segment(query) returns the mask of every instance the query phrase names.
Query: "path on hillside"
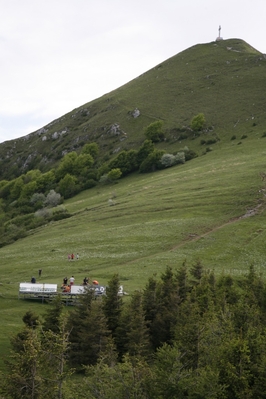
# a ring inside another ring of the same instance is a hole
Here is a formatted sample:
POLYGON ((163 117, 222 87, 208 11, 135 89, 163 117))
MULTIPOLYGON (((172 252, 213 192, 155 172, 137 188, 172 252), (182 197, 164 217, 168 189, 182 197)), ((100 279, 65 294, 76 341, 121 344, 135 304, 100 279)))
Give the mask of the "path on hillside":
MULTIPOLYGON (((171 252, 188 244, 192 242, 195 242, 217 231, 242 219, 256 215, 259 211, 260 209, 260 213, 264 211, 266 204, 262 202, 259 204, 254 208, 247 211, 244 215, 237 217, 231 219, 227 222, 217 226, 211 229, 205 233, 198 235, 192 235, 194 234, 189 235, 189 237, 173 247, 166 251, 159 251, 162 252, 167 252, 167 251, 171 252), (263 207, 261 206, 264 205, 263 207)), ((125 263, 127 264, 131 264, 136 262, 140 260, 141 259, 150 258, 154 256, 156 254, 152 254, 150 255, 149 255, 137 258, 128 262, 125 263)))
POLYGON ((259 209, 262 205, 262 203, 261 203, 252 209, 247 211, 244 215, 230 219, 228 222, 222 224, 211 229, 205 233, 198 235, 190 235, 188 239, 185 241, 183 241, 170 249, 170 251, 173 251, 191 242, 195 242, 205 237, 214 232, 218 231, 218 230, 234 223, 242 219, 253 216, 257 214, 259 209))

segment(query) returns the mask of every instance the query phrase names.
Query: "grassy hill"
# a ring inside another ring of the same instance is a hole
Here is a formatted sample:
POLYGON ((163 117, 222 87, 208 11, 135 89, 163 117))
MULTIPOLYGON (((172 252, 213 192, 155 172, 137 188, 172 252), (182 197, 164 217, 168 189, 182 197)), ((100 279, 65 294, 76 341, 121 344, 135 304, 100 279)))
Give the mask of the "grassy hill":
MULTIPOLYGON (((167 131, 167 141, 158 145, 173 150, 187 145, 205 154, 184 164, 150 174, 133 174, 113 185, 97 186, 66 201, 64 206, 74 216, 57 222, 53 222, 32 231, 30 236, 0 249, 1 263, 0 302, 2 321, 0 328, 0 353, 6 353, 10 335, 22 326, 21 318, 28 309, 41 313, 46 305, 17 299, 19 282, 29 281, 32 275, 37 275, 39 268, 43 270, 41 281, 61 284, 63 277, 74 274, 77 284, 87 275, 105 285, 116 271, 129 295, 135 290, 143 288, 150 276, 162 273, 167 265, 176 269, 186 260, 189 266, 200 259, 204 266, 218 274, 225 273, 240 275, 246 272, 252 263, 260 273, 265 273, 265 182, 261 180, 259 173, 265 171, 266 153, 264 92, 263 87, 266 76, 266 64, 263 55, 238 39, 222 42, 196 46, 172 58, 119 89, 62 117, 49 128, 48 137, 54 129, 58 131, 76 118, 83 121, 59 139, 58 146, 72 147, 75 140, 80 143, 87 127, 89 140, 101 142, 102 156, 112 153, 115 148, 132 148, 143 140, 143 127, 159 118, 164 120, 167 131), (220 139, 207 154, 200 142, 202 137, 179 140, 180 131, 197 112, 203 112, 211 129, 202 135, 209 137, 216 134, 220 139), (102 127, 118 122, 127 135, 127 139, 106 137, 102 127), (67 253, 80 253, 80 260, 71 262, 67 261, 67 253), (137 108, 141 111, 141 116, 135 119, 128 113, 137 108), (82 116, 79 111, 86 108, 91 112, 88 116, 82 116), (230 140, 234 134, 237 140, 230 140)), ((13 150, 12 160, 19 147, 23 158, 27 142, 25 137, 13 142, 4 143, 1 147, 10 146, 13 150)), ((31 134, 27 140, 37 151, 42 135, 31 134)), ((54 142, 49 138, 44 143, 51 149, 54 142)))
POLYGON ((186 50, 169 59, 121 87, 68 113, 35 132, 19 139, 0 144, 0 177, 13 178, 32 168, 38 168, 44 171, 48 170, 58 162, 66 152, 77 151, 87 142, 97 142, 100 148, 99 163, 109 159, 123 149, 137 149, 143 141, 143 130, 152 122, 159 119, 163 120, 166 140, 161 146, 174 152, 186 145, 190 148, 201 151, 200 140, 213 137, 224 142, 229 140, 235 134, 238 140, 243 134, 254 136, 265 128, 266 116, 263 87, 266 77, 266 59, 262 54, 240 39, 231 39, 223 41, 197 45, 186 50), (192 118, 200 112, 204 113, 209 128, 203 136, 196 138, 188 129, 192 118), (139 117, 133 117, 136 107, 140 113, 139 117))
POLYGON ((212 269, 216 274, 227 273, 238 276, 247 272, 250 265, 254 265, 257 271, 265 274, 265 221, 265 198, 261 190, 266 186, 259 176, 259 172, 264 169, 266 153, 264 149, 266 139, 252 140, 246 139, 242 145, 229 144, 221 150, 213 151, 184 165, 147 175, 133 175, 122 180, 117 185, 97 187, 83 192, 65 203, 67 209, 74 214, 71 218, 48 224, 31 233, 32 235, 0 249, 1 269, 0 301, 2 320, 0 331, 0 352, 6 353, 10 335, 22 326, 21 317, 29 308, 38 313, 44 312, 46 306, 18 298, 18 282, 29 281, 32 275, 37 275, 39 267, 43 270, 41 281, 61 285, 63 277, 74 274, 77 284, 86 276, 97 279, 101 284, 106 284, 114 273, 118 273, 125 290, 130 294, 136 289, 143 288, 149 277, 155 274, 160 275, 168 264, 176 270, 186 260, 189 267, 200 259, 205 268, 212 269), (80 260, 72 262, 67 260, 67 254, 73 251, 80 254, 80 260), (114 205, 109 205, 109 198, 113 199, 114 205))

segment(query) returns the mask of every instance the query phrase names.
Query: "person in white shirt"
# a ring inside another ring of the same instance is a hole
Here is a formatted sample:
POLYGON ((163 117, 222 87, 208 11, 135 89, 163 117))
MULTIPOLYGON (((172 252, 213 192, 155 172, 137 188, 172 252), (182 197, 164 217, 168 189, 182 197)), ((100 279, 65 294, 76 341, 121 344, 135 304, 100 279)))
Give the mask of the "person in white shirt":
POLYGON ((73 277, 75 276, 71 276, 69 280, 70 281, 70 285, 74 285, 75 278, 73 277))

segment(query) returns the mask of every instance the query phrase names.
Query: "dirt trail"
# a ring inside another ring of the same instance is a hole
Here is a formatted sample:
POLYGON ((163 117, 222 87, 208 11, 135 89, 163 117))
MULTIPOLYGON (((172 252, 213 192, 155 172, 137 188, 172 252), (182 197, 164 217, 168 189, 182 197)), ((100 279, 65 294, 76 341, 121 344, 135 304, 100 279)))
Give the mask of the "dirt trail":
POLYGON ((259 209, 262 205, 262 203, 258 204, 254 209, 249 210, 243 215, 239 217, 234 218, 225 223, 215 227, 211 229, 205 233, 200 235, 191 235, 184 241, 171 248, 170 251, 173 251, 191 242, 195 242, 202 238, 203 238, 216 231, 234 223, 242 219, 253 216, 257 214, 259 209))
MULTIPOLYGON (((167 251, 171 252, 188 244, 188 243, 195 242, 202 238, 203 238, 216 231, 234 223, 242 219, 253 216, 259 213, 259 209, 261 214, 266 207, 266 203, 261 203, 256 206, 256 207, 252 209, 247 211, 244 215, 230 219, 228 222, 222 224, 211 229, 205 233, 200 235, 196 235, 190 234, 188 238, 178 244, 174 246, 168 250, 164 251, 159 251, 162 252, 167 252, 167 251), (264 205, 263 207, 261 206, 264 205)), ((154 254, 145 256, 126 262, 125 265, 127 265, 132 264, 144 259, 153 258, 154 254)))

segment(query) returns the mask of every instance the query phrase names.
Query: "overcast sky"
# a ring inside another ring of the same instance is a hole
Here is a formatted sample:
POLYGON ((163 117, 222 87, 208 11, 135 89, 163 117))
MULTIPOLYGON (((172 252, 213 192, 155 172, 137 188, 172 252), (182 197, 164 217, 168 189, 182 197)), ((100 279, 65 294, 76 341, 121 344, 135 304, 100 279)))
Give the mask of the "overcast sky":
POLYGON ((219 24, 222 28, 221 35, 224 39, 241 38, 261 52, 266 53, 266 35, 265 30, 266 0, 122 0, 0 0, 0 88, 1 92, 0 109, 0 142, 23 136, 36 130, 68 112, 121 86, 174 55, 198 43, 207 43, 217 39, 219 24))

